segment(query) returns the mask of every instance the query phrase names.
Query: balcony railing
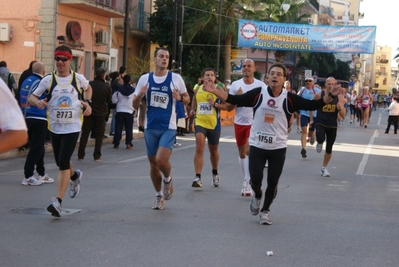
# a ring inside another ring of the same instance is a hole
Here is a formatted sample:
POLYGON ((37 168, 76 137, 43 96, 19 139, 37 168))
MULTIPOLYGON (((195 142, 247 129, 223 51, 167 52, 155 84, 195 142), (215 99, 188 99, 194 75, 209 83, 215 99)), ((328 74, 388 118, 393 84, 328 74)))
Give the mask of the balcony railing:
MULTIPOLYGON (((135 34, 142 35, 147 35, 149 32, 149 26, 147 18, 149 17, 149 13, 145 12, 139 12, 135 11, 137 12, 132 12, 130 18, 130 25, 129 23, 130 31, 135 34)), ((124 19, 118 19, 115 19, 115 28, 118 30, 123 30, 124 28, 124 19)))
POLYGON ((319 13, 322 14, 326 14, 333 18, 334 18, 335 14, 334 16, 334 12, 332 8, 320 5, 319 8, 319 13))
POLYGON ((109 18, 120 18, 124 17, 124 12, 126 0, 58 0, 59 4, 68 6, 101 16, 109 18))
POLYGON ((380 59, 379 63, 381 63, 385 64, 389 62, 389 60, 387 59, 380 59))

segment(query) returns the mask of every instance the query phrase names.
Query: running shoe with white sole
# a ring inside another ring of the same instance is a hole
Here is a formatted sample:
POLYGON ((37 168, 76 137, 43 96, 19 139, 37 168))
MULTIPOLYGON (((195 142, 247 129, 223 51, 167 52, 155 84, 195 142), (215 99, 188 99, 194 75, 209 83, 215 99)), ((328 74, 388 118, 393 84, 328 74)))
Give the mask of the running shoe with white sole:
POLYGON ((330 173, 328 171, 325 167, 322 167, 321 170, 321 175, 324 177, 330 177, 330 173))
POLYGON ((28 178, 23 178, 22 182, 21 184, 25 186, 31 185, 29 186, 39 186, 43 184, 43 182, 38 180, 35 176, 32 176, 28 178))
POLYGON ((252 196, 252 189, 249 183, 247 182, 243 182, 243 186, 241 192, 241 196, 252 196))
POLYGON ((202 188, 202 183, 201 178, 197 177, 196 176, 192 184, 192 187, 198 188, 202 188))
POLYGON ((53 183, 54 181, 54 179, 49 177, 47 174, 42 175, 44 176, 40 176, 39 174, 38 179, 38 180, 43 183, 53 183))
POLYGON ((263 225, 271 225, 272 223, 269 217, 269 212, 264 211, 259 213, 260 219, 260 224, 263 225))
POLYGON ((316 148, 317 153, 321 153, 322 149, 322 144, 317 143, 316 148))
POLYGON ((61 212, 61 206, 57 198, 53 197, 52 198, 52 203, 47 207, 47 211, 51 213, 52 216, 57 217, 62 217, 60 216, 61 212))
POLYGON ((164 204, 164 197, 162 196, 156 196, 156 201, 155 201, 153 206, 152 209, 157 210, 163 210, 164 204))
POLYGON ((76 172, 78 176, 75 180, 70 180, 70 189, 69 194, 71 198, 72 198, 76 197, 79 193, 80 189, 80 183, 83 176, 83 172, 80 170, 76 170, 76 172))
POLYGON ((163 192, 165 201, 166 200, 170 200, 172 197, 174 190, 173 183, 172 179, 167 183, 164 181, 163 180, 164 187, 163 192))
POLYGON ((220 178, 219 174, 213 175, 212 173, 213 183, 214 187, 218 187, 220 183, 220 178))
POLYGON ((254 196, 256 195, 253 195, 251 200, 250 207, 250 211, 252 215, 256 216, 259 212, 260 208, 260 205, 261 199, 258 199, 254 196))
POLYGON ((315 142, 315 137, 311 137, 310 139, 310 143, 312 146, 315 142))

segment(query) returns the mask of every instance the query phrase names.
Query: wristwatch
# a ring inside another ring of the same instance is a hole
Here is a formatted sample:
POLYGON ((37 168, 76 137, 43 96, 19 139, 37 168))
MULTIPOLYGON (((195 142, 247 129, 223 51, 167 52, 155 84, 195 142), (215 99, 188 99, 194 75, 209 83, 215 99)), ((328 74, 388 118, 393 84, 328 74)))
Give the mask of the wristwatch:
POLYGON ((215 109, 216 108, 217 108, 219 104, 216 102, 214 104, 215 109))
POLYGON ((179 95, 181 96, 181 100, 180 98, 179 102, 183 102, 184 100, 184 96, 183 95, 179 95))
POLYGON ((91 106, 92 102, 92 100, 91 99, 87 99, 83 101, 86 102, 91 106))

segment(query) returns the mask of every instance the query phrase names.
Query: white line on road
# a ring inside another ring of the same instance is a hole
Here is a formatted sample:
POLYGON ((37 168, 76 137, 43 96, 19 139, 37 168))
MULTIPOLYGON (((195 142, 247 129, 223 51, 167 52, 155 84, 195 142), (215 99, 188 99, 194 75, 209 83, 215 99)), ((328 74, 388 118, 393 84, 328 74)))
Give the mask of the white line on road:
POLYGON ((363 175, 364 170, 368 160, 371 149, 374 143, 375 138, 378 136, 378 132, 379 131, 375 130, 373 135, 370 140, 368 145, 365 151, 362 159, 360 163, 356 174, 359 175, 363 175))

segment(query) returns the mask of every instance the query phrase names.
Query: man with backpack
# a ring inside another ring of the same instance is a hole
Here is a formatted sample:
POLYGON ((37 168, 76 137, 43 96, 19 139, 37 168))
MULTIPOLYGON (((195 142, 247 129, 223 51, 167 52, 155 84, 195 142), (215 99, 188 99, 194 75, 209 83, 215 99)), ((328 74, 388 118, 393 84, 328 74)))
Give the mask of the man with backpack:
MULTIPOLYGON (((32 64, 32 74, 26 78, 21 85, 19 92, 20 106, 25 118, 26 124, 28 128, 28 133, 30 148, 25 161, 24 170, 24 177, 22 181, 22 185, 38 186, 47 183, 53 183, 54 179, 49 177, 45 172, 44 159, 45 153, 45 149, 44 147, 46 138, 47 126, 47 121, 46 108, 41 109, 28 103, 28 99, 29 97, 37 87, 45 74, 45 68, 43 62, 36 62, 32 64), (35 167, 39 177, 34 176, 35 167)), ((47 97, 46 91, 38 98, 41 100, 47 97)))
MULTIPOLYGON (((306 110, 300 110, 300 124, 302 132, 301 137, 301 145, 302 147, 301 152, 302 158, 307 158, 306 149, 305 150, 308 137, 311 145, 315 144, 315 130, 313 122, 313 118, 316 117, 316 111, 311 112, 306 110), (308 131, 308 125, 309 127, 309 134, 308 131)), ((298 95, 305 99, 312 100, 316 94, 322 91, 314 86, 314 78, 309 76, 305 78, 306 87, 302 87, 298 93, 298 95)))
POLYGON ((5 83, 9 88, 14 96, 15 96, 15 92, 17 91, 17 85, 14 78, 12 74, 7 67, 7 63, 5 61, 1 61, 0 64, 0 76, 5 83))

